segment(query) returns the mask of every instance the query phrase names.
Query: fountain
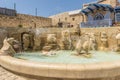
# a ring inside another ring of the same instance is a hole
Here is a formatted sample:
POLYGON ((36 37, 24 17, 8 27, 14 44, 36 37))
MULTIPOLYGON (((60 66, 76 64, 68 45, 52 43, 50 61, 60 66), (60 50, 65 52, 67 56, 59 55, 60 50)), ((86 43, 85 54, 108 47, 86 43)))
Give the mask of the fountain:
MULTIPOLYGON (((29 75, 31 75, 31 78, 38 78, 48 80, 60 80, 58 79, 65 80, 103 80, 115 78, 115 77, 120 76, 119 71, 120 73, 120 64, 118 64, 120 59, 120 56, 119 51, 120 47, 114 49, 116 50, 112 51, 109 48, 109 43, 108 34, 105 32, 100 32, 102 33, 98 36, 97 37, 95 33, 89 33, 87 32, 83 34, 79 33, 79 35, 75 34, 71 32, 68 30, 64 30, 59 34, 60 33, 55 33, 49 32, 45 34, 46 31, 40 31, 40 29, 34 29, 36 30, 31 30, 33 34, 29 34, 28 32, 24 32, 24 34, 22 34, 21 44, 13 38, 5 38, 3 42, 3 46, 0 51, 0 64, 7 69, 22 75, 24 76, 29 75), (77 36, 79 38, 74 38, 78 40, 74 40, 73 36, 77 36), (2 55, 2 54, 6 54, 7 55, 2 55)), ((119 38, 115 38, 116 40, 119 38)), ((118 45, 120 44, 115 44, 118 45)))

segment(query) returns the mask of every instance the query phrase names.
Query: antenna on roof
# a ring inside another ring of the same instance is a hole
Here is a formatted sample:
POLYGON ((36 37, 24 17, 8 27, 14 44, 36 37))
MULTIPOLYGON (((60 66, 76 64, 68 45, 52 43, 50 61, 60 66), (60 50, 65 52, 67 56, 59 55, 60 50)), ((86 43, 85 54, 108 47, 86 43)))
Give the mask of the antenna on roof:
POLYGON ((14 10, 16 10, 16 3, 14 3, 14 10))
POLYGON ((37 17, 37 7, 35 10, 35 14, 37 17))

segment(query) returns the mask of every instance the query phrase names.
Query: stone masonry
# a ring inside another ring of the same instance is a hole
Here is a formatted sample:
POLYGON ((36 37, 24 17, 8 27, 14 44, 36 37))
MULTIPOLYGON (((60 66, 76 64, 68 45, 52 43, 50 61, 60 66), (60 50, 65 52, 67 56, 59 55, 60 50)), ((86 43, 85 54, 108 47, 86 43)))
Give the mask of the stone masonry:
POLYGON ((10 71, 8 71, 4 69, 0 66, 0 80, 28 80, 26 79, 21 77, 9 72, 10 71))
POLYGON ((18 14, 15 16, 10 16, 4 15, 0 15, 0 27, 51 27, 52 25, 52 20, 49 18, 42 17, 29 15, 23 14, 18 14))

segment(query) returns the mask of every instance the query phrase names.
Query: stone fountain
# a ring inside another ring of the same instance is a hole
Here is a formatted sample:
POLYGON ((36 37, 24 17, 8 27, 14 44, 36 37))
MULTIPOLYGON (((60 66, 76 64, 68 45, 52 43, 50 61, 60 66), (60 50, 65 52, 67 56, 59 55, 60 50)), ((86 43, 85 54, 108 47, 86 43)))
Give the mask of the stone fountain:
MULTIPOLYGON (((22 36, 20 40, 20 41, 17 41, 13 38, 5 38, 3 42, 3 46, 0 51, 0 54, 8 54, 5 56, 0 56, 0 65, 1 65, 9 70, 13 71, 13 72, 21 74, 21 75, 27 77, 24 75, 31 75, 31 78, 36 78, 48 80, 60 80, 58 79, 65 80, 103 80, 115 78, 116 76, 120 76, 120 65, 118 64, 120 59, 119 51, 117 48, 116 52, 110 51, 109 46, 109 37, 107 33, 108 32, 101 31, 100 35, 96 33, 92 32, 86 32, 83 34, 79 33, 79 35, 74 33, 67 29, 66 30, 62 30, 58 33, 52 32, 50 32, 51 30, 48 32, 43 30, 37 29, 28 29, 30 30, 27 32, 22 32, 22 36), (77 36, 79 38, 73 38, 73 36, 77 36), (29 31, 33 31, 32 32, 32 34, 29 34, 29 31), (20 42, 23 46, 21 51, 21 47, 20 42), (73 53, 75 54, 77 55, 73 55, 73 53)), ((116 40, 119 38, 115 38, 116 40)))

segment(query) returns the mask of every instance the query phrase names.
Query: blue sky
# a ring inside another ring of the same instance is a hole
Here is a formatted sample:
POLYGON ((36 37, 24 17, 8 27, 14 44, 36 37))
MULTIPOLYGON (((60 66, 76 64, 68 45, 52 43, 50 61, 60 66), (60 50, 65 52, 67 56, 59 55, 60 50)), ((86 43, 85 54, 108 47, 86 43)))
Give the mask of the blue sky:
POLYGON ((97 0, 0 0, 0 7, 4 7, 13 9, 14 8, 13 6, 15 2, 17 6, 16 5, 17 11, 18 13, 22 13, 26 14, 35 15, 35 8, 39 9, 38 10, 38 16, 43 16, 48 17, 48 16, 56 14, 62 12, 69 11, 77 9, 80 9, 81 8, 83 3, 86 3, 95 1, 97 0))

